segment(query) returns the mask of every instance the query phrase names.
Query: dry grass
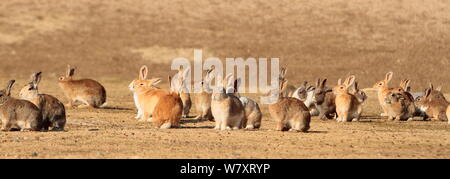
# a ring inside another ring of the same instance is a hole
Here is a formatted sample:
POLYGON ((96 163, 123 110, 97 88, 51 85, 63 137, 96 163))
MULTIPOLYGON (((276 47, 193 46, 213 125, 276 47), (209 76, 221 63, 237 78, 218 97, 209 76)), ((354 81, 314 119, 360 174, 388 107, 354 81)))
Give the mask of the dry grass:
MULTIPOLYGON (((104 83, 108 91, 109 109, 92 110, 86 109, 68 109, 68 132, 58 133, 20 133, 16 132, 0 133, 0 158, 216 158, 450 158, 449 124, 441 122, 385 122, 381 119, 366 119, 361 123, 338 124, 333 121, 312 120, 312 132, 307 134, 269 131, 274 128, 274 123, 267 114, 267 109, 263 105, 264 118, 262 130, 225 132, 212 130, 213 123, 196 123, 189 119, 184 120, 184 128, 171 130, 156 130, 150 124, 133 121, 134 109, 131 94, 126 87, 129 81, 137 76, 137 70, 143 63, 151 67, 151 76, 165 77, 172 73, 169 68, 171 58, 181 56, 192 58, 191 50, 196 48, 204 50, 204 59, 210 56, 227 57, 280 57, 282 65, 289 67, 288 78, 295 86, 304 80, 313 81, 319 77, 328 77, 331 84, 349 74, 356 74, 363 88, 371 87, 374 82, 382 78, 387 71, 394 71, 394 84, 403 78, 411 78, 413 90, 421 90, 430 82, 443 85, 444 91, 448 92, 450 77, 446 72, 450 65, 450 2, 445 0, 424 1, 420 0, 327 0, 315 1, 293 0, 272 0, 268 1, 246 0, 223 1, 213 0, 157 0, 153 1, 135 0, 119 1, 95 0, 64 1, 52 0, 35 1, 29 0, 10 0, 1 4, 0 9, 0 85, 14 77, 21 86, 31 73, 39 70, 44 72, 42 91, 64 99, 56 84, 57 75, 64 74, 67 63, 78 66, 77 76, 94 78, 104 83)), ((374 95, 370 94, 370 99, 364 109, 367 116, 374 116, 380 112, 374 95)))

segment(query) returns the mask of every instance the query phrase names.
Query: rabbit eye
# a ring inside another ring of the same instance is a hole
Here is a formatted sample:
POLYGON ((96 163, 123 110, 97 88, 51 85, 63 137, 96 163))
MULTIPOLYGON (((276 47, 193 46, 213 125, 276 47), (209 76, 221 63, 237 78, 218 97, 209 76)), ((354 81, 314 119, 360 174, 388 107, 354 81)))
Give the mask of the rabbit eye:
POLYGON ((30 91, 34 88, 30 88, 28 90, 30 91))
POLYGON ((141 83, 140 86, 141 86, 145 85, 141 83))

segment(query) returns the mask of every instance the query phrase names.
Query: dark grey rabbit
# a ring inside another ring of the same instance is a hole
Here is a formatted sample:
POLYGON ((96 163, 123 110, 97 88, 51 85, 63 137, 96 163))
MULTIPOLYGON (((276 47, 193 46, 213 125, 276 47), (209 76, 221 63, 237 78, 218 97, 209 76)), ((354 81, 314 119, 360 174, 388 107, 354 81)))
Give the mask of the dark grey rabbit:
POLYGON ((26 100, 16 99, 11 96, 11 89, 16 80, 10 80, 7 85, 6 88, 0 91, 0 117, 2 122, 1 131, 12 131, 16 130, 25 131, 40 131, 42 127, 42 117, 38 108, 32 103, 26 100))
POLYGON ((316 106, 318 111, 319 111, 319 119, 323 120, 328 119, 332 119, 334 114, 335 117, 336 115, 336 111, 335 96, 331 89, 330 89, 326 87, 326 83, 327 79, 322 80, 319 78, 316 85, 316 89, 314 90, 313 99, 312 99, 316 106))

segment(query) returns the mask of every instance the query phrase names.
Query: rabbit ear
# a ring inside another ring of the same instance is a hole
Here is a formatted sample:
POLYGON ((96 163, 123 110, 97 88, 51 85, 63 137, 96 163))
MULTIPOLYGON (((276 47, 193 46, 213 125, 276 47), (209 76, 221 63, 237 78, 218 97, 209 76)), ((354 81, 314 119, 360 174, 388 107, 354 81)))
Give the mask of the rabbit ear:
POLYGON ((430 81, 429 86, 429 88, 432 90, 434 90, 434 87, 432 83, 430 81))
POLYGON ((347 88, 351 86, 352 86, 355 81, 355 78, 357 78, 353 75, 351 75, 348 77, 347 78, 344 82, 344 84, 347 88))
POLYGON ((321 79, 319 78, 318 78, 316 83, 316 87, 319 88, 321 83, 321 79))
POLYGON ((188 72, 190 72, 190 68, 189 67, 185 69, 184 68, 182 75, 181 73, 183 81, 187 79, 189 77, 190 73, 188 72))
POLYGON ((280 71, 280 76, 281 78, 285 78, 285 76, 287 72, 287 68, 283 67, 282 67, 280 71))
POLYGON ((150 80, 150 85, 153 86, 159 84, 162 80, 159 78, 154 78, 150 80))
POLYGON ((326 82, 327 82, 327 78, 325 78, 321 83, 321 88, 325 88, 326 82))
POLYGON ((338 80, 338 85, 341 85, 342 83, 342 79, 340 77, 338 80))
POLYGON ((34 73, 31 78, 31 82, 33 86, 33 88, 34 88, 36 89, 41 79, 41 76, 42 72, 36 72, 38 73, 34 73))
POLYGON ((431 93, 432 89, 431 88, 427 88, 429 89, 426 89, 425 93, 425 97, 428 98, 431 93))
POLYGON ((72 77, 73 76, 75 72, 75 68, 72 68, 69 64, 68 67, 66 77, 72 77))
POLYGON ((12 95, 11 94, 11 91, 12 87, 15 82, 15 80, 10 80, 7 85, 5 89, 7 97, 8 96, 12 95))
POLYGON ((147 79, 148 71, 148 67, 145 65, 144 65, 140 68, 139 75, 139 79, 141 80, 145 80, 147 79))
POLYGON ((307 86, 308 82, 306 81, 304 81, 302 85, 306 90, 307 86))
POLYGON ((238 91, 239 86, 241 85, 241 78, 237 78, 234 82, 234 93, 237 93, 238 91))
POLYGON ((386 84, 390 81, 391 81, 393 74, 393 72, 388 72, 385 77, 386 84))
POLYGON ((172 78, 169 74, 168 76, 169 88, 170 89, 172 89, 172 78))
POLYGON ((435 89, 438 91, 441 91, 442 87, 443 86, 439 86, 435 89))
POLYGON ((234 82, 233 75, 234 74, 230 73, 226 75, 228 76, 225 77, 225 81, 223 81, 227 83, 226 86, 227 87, 232 87, 234 86, 234 82))
POLYGON ((284 90, 286 88, 288 80, 281 80, 279 86, 280 84, 280 90, 279 88, 280 92, 284 90))

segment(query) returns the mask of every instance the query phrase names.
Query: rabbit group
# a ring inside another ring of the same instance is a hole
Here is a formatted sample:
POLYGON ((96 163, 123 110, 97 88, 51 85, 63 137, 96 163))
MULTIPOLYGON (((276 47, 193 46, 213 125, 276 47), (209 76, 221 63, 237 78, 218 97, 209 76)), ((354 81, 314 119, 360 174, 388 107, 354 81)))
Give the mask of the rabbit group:
MULTIPOLYGON (((66 117, 66 108, 62 102, 52 95, 40 93, 39 88, 39 84, 42 78, 42 72, 37 72, 32 74, 28 83, 22 87, 19 93, 19 98, 15 98, 11 96, 11 90, 16 80, 10 80, 7 85, 6 88, 0 91, 0 115, 2 124, 1 129, 3 131, 46 131, 50 130, 55 131, 64 131, 67 122, 66 117)), ((98 82, 91 79, 85 79, 77 80, 73 79, 75 68, 68 67, 66 76, 60 77, 58 83, 60 87, 68 99, 67 107, 73 107, 76 101, 84 104, 79 106, 80 108, 87 107, 96 108, 104 106, 106 103, 106 89, 98 82)))

